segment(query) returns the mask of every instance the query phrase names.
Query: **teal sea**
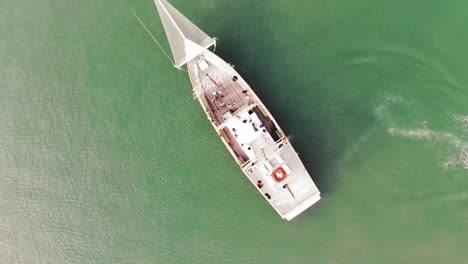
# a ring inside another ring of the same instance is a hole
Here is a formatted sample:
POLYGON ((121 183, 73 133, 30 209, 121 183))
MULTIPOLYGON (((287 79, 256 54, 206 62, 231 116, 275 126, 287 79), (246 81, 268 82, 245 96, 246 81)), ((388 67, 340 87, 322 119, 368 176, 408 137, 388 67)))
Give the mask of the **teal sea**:
POLYGON ((290 222, 283 221, 244 176, 210 125, 197 101, 192 98, 190 82, 186 73, 175 69, 133 16, 134 11, 168 51, 168 46, 162 26, 152 1, 0 0, 0 263, 299 263, 344 264, 359 263, 468 263, 468 2, 464 0, 394 0, 337 0, 329 1, 307 0, 171 0, 172 4, 209 34, 219 39, 216 53, 232 64, 250 84, 286 132, 323 195, 321 202, 290 222))

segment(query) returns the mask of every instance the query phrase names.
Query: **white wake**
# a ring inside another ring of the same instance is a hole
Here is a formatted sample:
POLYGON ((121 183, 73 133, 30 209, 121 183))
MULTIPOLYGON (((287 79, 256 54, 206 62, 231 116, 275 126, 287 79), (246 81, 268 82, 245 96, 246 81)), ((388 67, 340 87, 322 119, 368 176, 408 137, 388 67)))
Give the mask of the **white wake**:
POLYGON ((452 117, 454 120, 454 121, 458 123, 460 127, 463 131, 464 133, 468 133, 468 115, 453 114, 452 117))
POLYGON ((401 96, 392 94, 390 93, 387 93, 383 94, 383 103, 376 107, 374 111, 374 115, 381 120, 384 116, 384 114, 390 106, 397 105, 404 103, 406 104, 407 103, 401 96))
POLYGON ((451 133, 445 132, 438 132, 428 129, 412 129, 406 130, 393 127, 387 130, 388 133, 392 135, 399 136, 407 138, 412 138, 446 143, 455 148, 456 154, 448 158, 448 160, 443 163, 443 166, 447 168, 454 166, 461 166, 466 169, 468 169, 468 142, 464 141, 455 135, 451 133))

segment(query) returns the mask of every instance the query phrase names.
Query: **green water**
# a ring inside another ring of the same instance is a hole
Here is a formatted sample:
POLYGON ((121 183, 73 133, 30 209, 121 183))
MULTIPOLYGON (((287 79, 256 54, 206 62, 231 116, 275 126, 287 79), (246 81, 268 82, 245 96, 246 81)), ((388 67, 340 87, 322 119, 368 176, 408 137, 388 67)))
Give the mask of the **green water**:
POLYGON ((192 100, 188 75, 175 70, 145 32, 132 14, 133 9, 168 49, 164 33, 152 1, 0 0, 0 263, 408 263, 468 263, 468 74, 468 2, 464 0, 329 1, 173 0, 173 4, 208 33, 219 38, 217 53, 236 68, 251 85, 292 139, 293 143, 323 194, 322 202, 291 222, 285 222, 279 217, 243 175, 211 127, 197 101, 192 100))

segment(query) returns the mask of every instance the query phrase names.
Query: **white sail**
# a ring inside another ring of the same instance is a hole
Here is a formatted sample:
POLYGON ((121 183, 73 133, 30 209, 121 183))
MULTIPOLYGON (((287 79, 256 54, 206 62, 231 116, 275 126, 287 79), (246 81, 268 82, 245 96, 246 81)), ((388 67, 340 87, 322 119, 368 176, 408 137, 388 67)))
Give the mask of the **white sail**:
POLYGON ((186 63, 200 54, 209 47, 215 44, 215 39, 210 37, 196 26, 165 0, 154 0, 166 33, 171 49, 174 58, 175 66, 179 68, 186 63))

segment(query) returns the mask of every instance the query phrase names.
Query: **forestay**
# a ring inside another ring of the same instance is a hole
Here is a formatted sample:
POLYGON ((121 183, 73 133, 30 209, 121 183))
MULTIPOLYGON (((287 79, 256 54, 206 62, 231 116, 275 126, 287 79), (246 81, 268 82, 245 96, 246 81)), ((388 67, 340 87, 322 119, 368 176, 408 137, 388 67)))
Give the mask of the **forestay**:
POLYGON ((215 44, 215 39, 210 37, 196 26, 165 0, 154 0, 166 33, 174 59, 175 66, 179 68, 186 63, 200 54, 209 47, 215 44))

